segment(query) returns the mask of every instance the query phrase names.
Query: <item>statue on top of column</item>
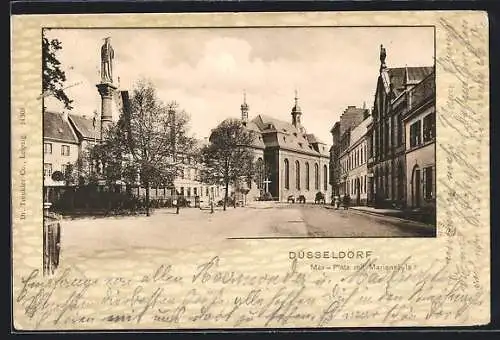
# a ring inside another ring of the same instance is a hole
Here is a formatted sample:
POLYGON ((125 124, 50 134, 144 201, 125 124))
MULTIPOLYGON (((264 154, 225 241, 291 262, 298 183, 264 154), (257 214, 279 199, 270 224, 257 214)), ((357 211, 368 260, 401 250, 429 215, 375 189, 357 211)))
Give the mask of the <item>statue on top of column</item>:
POLYGON ((386 50, 385 48, 381 43, 380 48, 380 59, 381 65, 380 67, 381 69, 386 68, 386 50))
POLYGON ((104 43, 101 48, 101 83, 113 83, 112 68, 112 62, 114 58, 114 51, 111 45, 111 37, 106 37, 104 43))

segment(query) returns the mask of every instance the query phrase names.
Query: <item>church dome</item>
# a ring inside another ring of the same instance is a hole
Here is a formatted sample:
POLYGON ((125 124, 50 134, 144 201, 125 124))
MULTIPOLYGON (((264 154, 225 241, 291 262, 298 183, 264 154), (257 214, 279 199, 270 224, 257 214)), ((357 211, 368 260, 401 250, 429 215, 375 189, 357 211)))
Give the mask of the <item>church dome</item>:
POLYGON ((302 113, 301 109, 298 103, 298 94, 296 90, 295 92, 295 96, 294 101, 295 101, 294 105, 292 109, 292 114, 297 113, 302 113))
POLYGON ((301 110, 300 105, 299 107, 298 103, 295 103, 294 107, 292 109, 292 113, 302 113, 301 110))

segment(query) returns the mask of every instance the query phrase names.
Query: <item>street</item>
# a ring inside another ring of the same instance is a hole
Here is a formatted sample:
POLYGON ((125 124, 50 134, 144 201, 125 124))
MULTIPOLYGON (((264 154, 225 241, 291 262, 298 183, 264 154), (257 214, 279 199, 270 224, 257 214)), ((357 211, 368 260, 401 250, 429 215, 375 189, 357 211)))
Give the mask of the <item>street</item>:
POLYGON ((252 238, 260 238, 359 237, 415 237, 434 236, 434 228, 390 217, 376 216, 352 210, 336 210, 321 206, 259 202, 243 208, 228 207, 225 213, 220 207, 212 214, 207 210, 191 208, 181 209, 177 216, 174 209, 158 209, 150 217, 142 216, 109 217, 105 218, 85 218, 72 220, 66 219, 62 221, 62 257, 95 256, 102 257, 113 256, 136 249, 176 250, 198 245, 204 245, 229 239, 235 242, 239 239, 252 238))

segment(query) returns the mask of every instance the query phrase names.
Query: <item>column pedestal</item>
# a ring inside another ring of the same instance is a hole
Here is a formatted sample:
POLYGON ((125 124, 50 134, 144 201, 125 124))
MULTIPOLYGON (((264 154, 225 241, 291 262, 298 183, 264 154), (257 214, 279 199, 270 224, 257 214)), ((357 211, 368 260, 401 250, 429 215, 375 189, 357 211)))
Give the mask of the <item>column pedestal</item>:
POLYGON ((118 87, 110 83, 101 83, 96 85, 97 88, 101 97, 101 139, 104 139, 107 131, 112 124, 112 110, 113 96, 118 87))

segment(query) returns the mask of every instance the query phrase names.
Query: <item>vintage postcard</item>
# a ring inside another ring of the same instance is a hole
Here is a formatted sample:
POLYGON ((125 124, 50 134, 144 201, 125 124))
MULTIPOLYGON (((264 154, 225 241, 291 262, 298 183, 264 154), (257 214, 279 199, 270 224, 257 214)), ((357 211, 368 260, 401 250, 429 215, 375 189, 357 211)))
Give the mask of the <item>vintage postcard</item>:
POLYGON ((489 99, 488 17, 485 12, 463 11, 413 12, 345 12, 60 15, 12 16, 12 281, 13 325, 15 330, 212 329, 486 325, 490 322, 489 99))

